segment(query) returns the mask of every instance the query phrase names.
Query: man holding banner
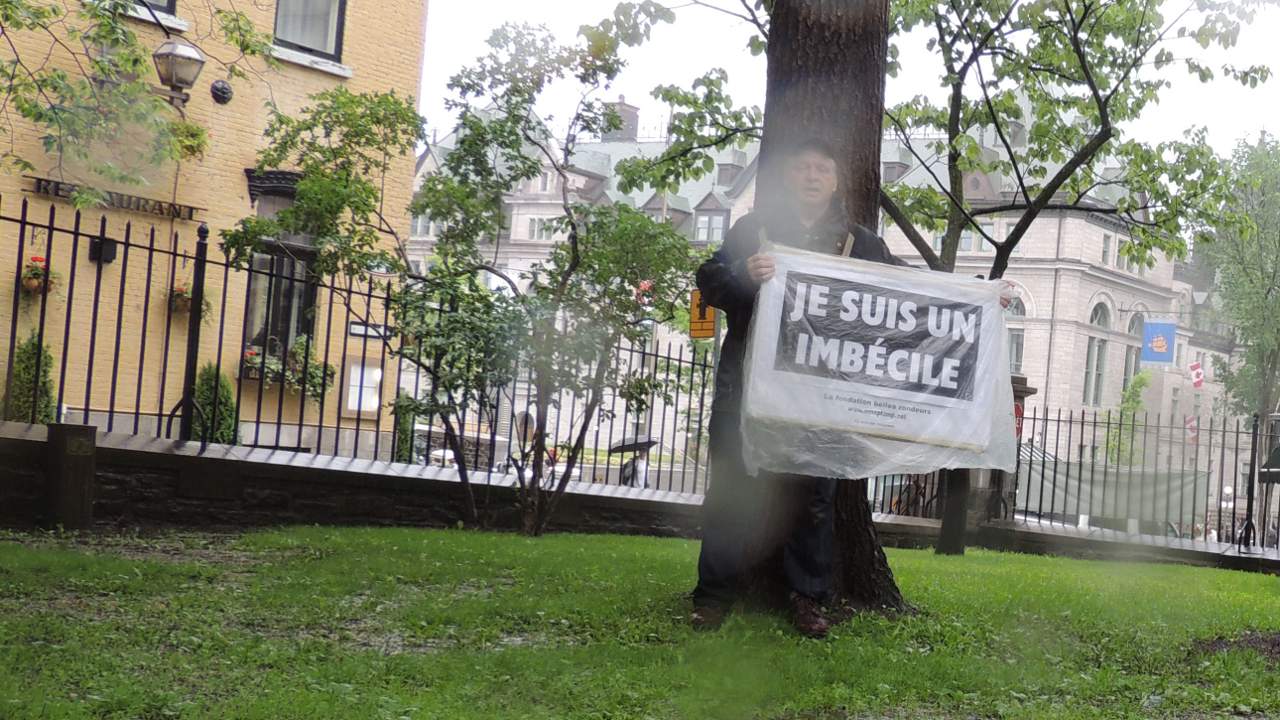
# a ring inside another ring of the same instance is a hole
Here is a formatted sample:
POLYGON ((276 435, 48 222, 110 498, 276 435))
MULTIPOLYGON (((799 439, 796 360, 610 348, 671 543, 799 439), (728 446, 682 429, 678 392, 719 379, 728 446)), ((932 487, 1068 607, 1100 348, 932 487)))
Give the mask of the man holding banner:
POLYGON ((820 607, 830 593, 833 556, 835 479, 796 476, 787 479, 807 501, 798 519, 773 517, 773 522, 766 522, 780 496, 769 474, 749 475, 745 467, 739 430, 743 392, 743 361, 755 297, 760 285, 775 276, 775 259, 760 250, 767 243, 782 244, 810 251, 840 255, 881 263, 907 265, 892 255, 883 240, 862 226, 850 226, 836 198, 840 182, 834 151, 821 141, 808 141, 789 150, 784 166, 786 195, 783 207, 742 217, 727 234, 723 245, 698 271, 697 284, 707 302, 726 313, 728 328, 716 377, 710 426, 711 480, 704 504, 705 517, 692 624, 699 629, 718 628, 736 597, 736 589, 744 574, 781 543, 793 622, 798 632, 810 637, 824 637, 830 629, 820 607))
POLYGON ((1016 438, 1003 308, 1013 288, 950 274, 918 271, 893 256, 879 236, 849 223, 835 199, 839 181, 834 153, 822 143, 809 141, 789 151, 783 162, 785 197, 781 206, 746 216, 730 230, 722 247, 698 271, 697 282, 706 302, 725 311, 729 328, 717 374, 710 426, 711 480, 704 504, 703 540, 692 622, 699 629, 718 627, 747 573, 780 549, 793 623, 805 637, 824 637, 830 628, 821 608, 833 590, 835 478, 925 474, 944 468, 991 468, 1012 472, 1016 465, 1016 438))

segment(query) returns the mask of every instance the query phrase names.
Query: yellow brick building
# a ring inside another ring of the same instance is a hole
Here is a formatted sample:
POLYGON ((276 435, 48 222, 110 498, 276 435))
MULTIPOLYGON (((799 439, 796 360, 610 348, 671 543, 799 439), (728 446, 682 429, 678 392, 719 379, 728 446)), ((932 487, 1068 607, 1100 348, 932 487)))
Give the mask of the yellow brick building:
MULTIPOLYGON (((341 293, 305 280, 306 238, 285 238, 273 252, 255 259, 251 273, 224 267, 218 233, 252 214, 269 215, 291 202, 289 173, 251 173, 263 141, 268 101, 294 115, 314 93, 343 84, 354 92, 391 91, 411 98, 419 88, 427 0, 262 0, 234 3, 261 31, 273 33, 276 68, 260 62, 250 78, 231 80, 235 96, 224 105, 214 100, 211 83, 227 77, 221 64, 239 53, 219 40, 214 13, 226 0, 151 0, 156 18, 139 5, 128 22, 145 47, 159 47, 168 32, 199 47, 210 58, 184 107, 187 119, 208 129, 209 144, 202 158, 145 169, 143 186, 111 187, 110 207, 77 213, 65 197, 85 176, 41 150, 38 129, 17 119, 10 134, 16 152, 35 163, 34 173, 0 175, 0 275, 14 278, 13 286, 0 286, 0 357, 10 396, 15 347, 34 334, 51 353, 53 389, 63 421, 97 424, 100 429, 177 437, 178 420, 169 420, 182 397, 190 313, 172 291, 191 286, 198 227, 205 222, 210 230, 205 292, 209 310, 201 326, 198 360, 217 364, 236 389, 242 444, 347 454, 388 457, 397 372, 376 332, 389 322, 384 309, 360 282, 341 293), (334 367, 333 386, 326 392, 305 394, 278 381, 265 388, 243 359, 273 356, 288 364, 290 345, 310 346, 316 360, 334 367), (22 276, 27 267, 44 263, 53 271, 50 289, 24 287, 22 276)), ((399 158, 385 185, 385 209, 401 236, 407 237, 414 157, 399 158)), ((48 57, 74 73, 74 60, 45 34, 24 31, 12 37, 23 56, 48 57)), ((127 131, 101 153, 126 161, 138 154, 127 131)), ((78 0, 63 0, 69 13, 77 11, 78 0)))

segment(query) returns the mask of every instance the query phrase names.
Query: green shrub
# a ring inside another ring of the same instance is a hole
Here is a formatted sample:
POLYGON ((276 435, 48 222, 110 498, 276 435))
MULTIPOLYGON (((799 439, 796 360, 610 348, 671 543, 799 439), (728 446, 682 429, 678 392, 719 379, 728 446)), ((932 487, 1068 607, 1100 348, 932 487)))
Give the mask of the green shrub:
POLYGON ((194 391, 197 410, 194 414, 192 440, 204 441, 208 432, 208 442, 232 445, 238 444, 238 425, 232 385, 229 379, 212 363, 206 363, 198 372, 194 391))
POLYGON ((15 352, 14 363, 9 376, 8 393, 5 400, 5 420, 43 424, 54 423, 56 415, 51 372, 53 359, 47 348, 41 344, 34 331, 28 339, 19 345, 15 352), (37 379, 37 361, 39 365, 39 378, 37 379))
POLYGON ((1116 427, 1111 427, 1109 420, 1106 436, 1106 444, 1109 460, 1114 463, 1130 465, 1135 461, 1135 453, 1140 461, 1143 452, 1137 450, 1134 436, 1136 428, 1136 419, 1143 406, 1142 394, 1151 382, 1151 373, 1147 369, 1136 373, 1130 380, 1122 395, 1116 427))
POLYGON ((410 463, 414 462, 413 453, 415 435, 414 428, 416 419, 409 396, 403 392, 399 393, 395 402, 394 409, 396 440, 393 462, 410 463))

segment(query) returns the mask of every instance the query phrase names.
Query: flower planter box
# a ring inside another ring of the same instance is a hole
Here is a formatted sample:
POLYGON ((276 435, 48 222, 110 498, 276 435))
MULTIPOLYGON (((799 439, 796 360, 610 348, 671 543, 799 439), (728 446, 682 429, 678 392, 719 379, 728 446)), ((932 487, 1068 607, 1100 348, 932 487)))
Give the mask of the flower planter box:
POLYGON ((260 365, 252 364, 246 362, 241 364, 241 369, 240 376, 242 380, 261 382, 265 377, 268 382, 272 384, 280 382, 281 378, 281 371, 272 370, 265 372, 260 365))

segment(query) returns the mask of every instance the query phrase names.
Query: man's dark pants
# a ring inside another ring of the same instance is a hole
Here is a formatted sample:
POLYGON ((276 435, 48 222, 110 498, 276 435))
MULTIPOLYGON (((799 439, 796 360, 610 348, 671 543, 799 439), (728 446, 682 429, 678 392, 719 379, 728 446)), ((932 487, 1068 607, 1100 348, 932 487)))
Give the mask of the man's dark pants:
POLYGON ((782 546, 783 571, 791 590, 821 602, 830 596, 834 537, 834 497, 836 480, 803 476, 747 475, 742 456, 738 412, 713 412, 710 425, 711 482, 704 500, 703 538, 698 567, 699 582, 692 596, 696 605, 726 607, 736 599, 738 583, 743 573, 782 546), (778 512, 789 503, 793 506, 790 511, 778 512))

